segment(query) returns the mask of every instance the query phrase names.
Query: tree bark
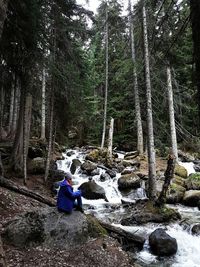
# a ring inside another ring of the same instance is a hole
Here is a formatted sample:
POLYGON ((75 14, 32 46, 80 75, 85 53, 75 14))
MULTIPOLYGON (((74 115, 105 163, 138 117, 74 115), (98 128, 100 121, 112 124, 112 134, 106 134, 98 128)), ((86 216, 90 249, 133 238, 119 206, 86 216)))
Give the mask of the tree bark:
POLYGON ((7 7, 9 0, 0 0, 0 38, 1 40, 1 36, 3 31, 4 22, 6 18, 7 7))
POLYGON ((1 151, 0 154, 0 176, 3 176, 4 174, 4 170, 1 156, 1 151))
POLYGON ((3 178, 1 175, 0 180, 0 186, 10 190, 18 193, 32 198, 38 201, 48 205, 50 206, 54 206, 56 205, 55 201, 49 198, 42 196, 39 194, 27 189, 27 188, 17 185, 11 181, 8 181, 10 180, 3 178))
POLYGON ((178 157, 177 142, 176 134, 175 121, 174 112, 173 95, 172 83, 171 76, 171 71, 170 66, 167 66, 167 85, 169 109, 170 127, 171 135, 172 149, 174 157, 176 162, 178 161, 178 157))
POLYGON ((106 31, 105 29, 106 37, 105 35, 106 41, 106 65, 105 82, 105 94, 104 105, 104 109, 103 126, 103 131, 102 136, 101 149, 103 149, 105 141, 106 128, 107 114, 107 106, 108 90, 108 8, 106 4, 106 31))
POLYGON ((42 79, 42 104, 41 121, 41 139, 44 140, 46 139, 45 130, 45 129, 46 123, 45 125, 46 117, 46 110, 45 106, 46 98, 46 77, 45 68, 43 68, 42 79))
POLYGON ((17 121, 19 116, 20 106, 20 96, 21 98, 20 94, 19 81, 16 81, 15 92, 15 99, 13 113, 12 129, 11 131, 13 136, 15 134, 17 126, 17 121))
POLYGON ((53 125, 54 109, 54 89, 52 88, 53 92, 52 90, 51 102, 50 119, 49 132, 48 149, 46 164, 45 175, 44 179, 45 181, 46 182, 48 178, 50 166, 51 159, 52 153, 52 149, 53 129, 53 125))
POLYGON ((112 153, 113 139, 114 124, 114 120, 115 119, 111 118, 110 125, 109 133, 108 144, 108 158, 112 160, 112 153))
POLYGON ((24 116, 23 129, 23 173, 24 183, 26 186, 27 174, 27 159, 29 143, 30 134, 30 130, 32 105, 32 97, 29 93, 26 97, 25 104, 24 116))
POLYGON ((3 139, 4 135, 3 137, 3 130, 4 114, 4 108, 5 98, 5 94, 4 90, 3 85, 1 85, 0 100, 0 140, 3 139))
POLYGON ((138 87, 138 82, 136 66, 135 46, 134 39, 134 31, 133 24, 132 11, 131 4, 130 0, 129 0, 129 4, 130 20, 130 26, 131 44, 131 48, 133 65, 134 65, 133 69, 134 85, 135 103, 135 107, 137 126, 137 149, 140 155, 144 153, 143 134, 142 122, 141 115, 140 103, 138 87))
POLYGON ((10 133, 12 125, 13 117, 14 104, 14 100, 15 84, 15 76, 13 73, 13 80, 11 88, 10 101, 9 117, 8 133, 10 133))
POLYGON ((145 70, 146 89, 147 109, 147 125, 148 137, 147 135, 148 141, 148 154, 149 182, 149 187, 148 191, 150 200, 154 200, 156 195, 155 189, 156 169, 156 163, 155 156, 154 143, 153 122, 152 111, 151 90, 150 72, 149 61, 148 37, 147 28, 146 13, 146 9, 144 4, 143 9, 143 20, 144 50, 145 70))
POLYGON ((167 164, 167 168, 165 172, 165 180, 163 185, 162 190, 157 200, 156 201, 156 205, 158 206, 163 206, 166 200, 166 194, 172 178, 173 178, 175 165, 175 158, 172 152, 169 156, 167 164))
POLYGON ((195 71, 195 82, 197 89, 197 99, 199 118, 199 129, 200 127, 200 31, 199 33, 200 25, 200 1, 196 0, 190 0, 191 13, 192 29, 193 42, 194 52, 195 71))
POLYGON ((10 163, 13 169, 14 170, 18 172, 22 172, 23 168, 23 124, 24 106, 25 103, 24 98, 24 93, 22 89, 20 100, 20 107, 18 120, 17 125, 17 130, 16 130, 14 142, 11 156, 10 163))

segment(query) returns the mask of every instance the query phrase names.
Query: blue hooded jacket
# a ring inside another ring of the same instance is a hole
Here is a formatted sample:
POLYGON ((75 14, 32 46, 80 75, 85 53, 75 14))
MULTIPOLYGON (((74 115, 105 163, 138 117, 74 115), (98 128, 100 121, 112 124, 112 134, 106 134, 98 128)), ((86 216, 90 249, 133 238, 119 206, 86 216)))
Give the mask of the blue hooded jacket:
POLYGON ((70 213, 72 210, 74 206, 75 199, 76 199, 79 197, 81 197, 81 192, 82 191, 78 190, 75 192, 73 192, 73 187, 68 183, 69 182, 65 180, 60 183, 60 187, 57 198, 57 206, 58 210, 65 211, 70 213))

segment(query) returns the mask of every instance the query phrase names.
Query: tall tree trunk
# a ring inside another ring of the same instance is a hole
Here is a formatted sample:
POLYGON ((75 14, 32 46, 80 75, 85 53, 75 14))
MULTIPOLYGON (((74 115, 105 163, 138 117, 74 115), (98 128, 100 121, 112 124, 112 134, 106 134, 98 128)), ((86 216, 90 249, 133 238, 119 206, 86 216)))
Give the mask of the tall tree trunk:
POLYGON ((15 93, 15 98, 13 113, 12 131, 14 133, 16 132, 17 122, 19 115, 20 108, 20 104, 21 92, 19 86, 20 86, 19 84, 19 80, 16 84, 15 93))
POLYGON ((0 139, 3 139, 4 135, 3 137, 3 130, 4 114, 4 110, 5 98, 5 94, 4 90, 3 85, 1 85, 0 98, 0 139))
POLYGON ((13 80, 11 88, 10 103, 9 116, 9 120, 8 131, 10 134, 13 118, 14 102, 15 92, 15 74, 13 74, 13 80))
POLYGON ((165 177, 164 183, 162 189, 162 190, 157 200, 156 199, 156 204, 157 206, 161 206, 165 203, 166 199, 166 194, 168 189, 170 185, 171 179, 172 179, 174 175, 175 163, 175 158, 172 151, 172 153, 169 154, 167 164, 167 168, 164 175, 165 177))
POLYGON ((24 118, 23 127, 23 173, 24 183, 26 186, 27 174, 27 159, 29 143, 30 134, 30 130, 32 105, 32 97, 29 93, 26 97, 25 102, 24 118))
POLYGON ((0 176, 4 176, 4 170, 1 156, 1 151, 0 153, 0 176))
MULTIPOLYGON (((16 133, 15 134, 14 142, 11 156, 10 161, 11 166, 15 171, 22 172, 23 168, 23 124, 24 106, 25 102, 24 99, 25 95, 23 90, 21 90, 20 102, 19 117, 18 117, 16 133)), ((22 85, 21 89, 24 87, 22 85)))
POLYGON ((111 118, 110 125, 109 133, 108 144, 108 158, 112 160, 112 153, 113 139, 114 124, 114 120, 115 119, 111 118))
POLYGON ((0 40, 1 38, 2 32, 3 30, 4 22, 6 18, 7 7, 9 0, 0 0, 0 40))
POLYGON ((46 118, 46 110, 45 106, 46 98, 46 76, 45 67, 43 68, 42 79, 42 104, 41 121, 41 139, 44 140, 46 139, 45 132, 46 123, 45 125, 46 118))
POLYGON ((47 158, 46 162, 45 177, 44 176, 45 183, 47 181, 49 173, 50 166, 52 153, 52 149, 53 133, 53 125, 54 109, 54 90, 52 87, 52 92, 50 104, 51 109, 50 110, 50 118, 49 131, 48 148, 47 158))
POLYGON ((192 30, 193 41, 194 51, 195 72, 195 81, 197 89, 197 98, 199 117, 199 129, 200 127, 200 1, 198 0, 190 0, 191 12, 192 30))
POLYGON ((169 110, 170 126, 171 136, 172 148, 173 154, 175 158, 175 161, 178 161, 177 141, 176 134, 175 121, 174 112, 173 95, 172 83, 171 76, 171 71, 170 66, 167 66, 167 82, 168 96, 169 110))
POLYGON ((153 123, 152 110, 151 91, 150 70, 149 63, 149 59, 148 38, 147 28, 146 13, 146 9, 144 4, 143 9, 143 25, 144 45, 144 50, 145 70, 146 89, 147 109, 147 125, 148 137, 147 135, 148 141, 148 153, 149 183, 149 190, 148 188, 149 194, 149 198, 154 201, 156 194, 155 182, 156 176, 156 162, 155 157, 154 142, 153 123))
POLYGON ((102 140, 101 145, 101 149, 103 149, 105 141, 106 128, 107 114, 107 106, 108 90, 108 8, 106 4, 106 31, 105 29, 106 37, 105 35, 106 39, 106 65, 105 82, 105 96, 104 109, 103 126, 102 140))
POLYGON ((140 104, 138 87, 138 83, 136 65, 135 47, 134 40, 134 31, 133 24, 132 11, 131 4, 130 0, 129 0, 129 4, 130 20, 130 29, 131 41, 131 45, 132 59, 134 66, 133 72, 134 80, 134 85, 135 103, 135 107, 137 126, 137 149, 140 155, 144 153, 143 134, 142 122, 141 115, 140 104))

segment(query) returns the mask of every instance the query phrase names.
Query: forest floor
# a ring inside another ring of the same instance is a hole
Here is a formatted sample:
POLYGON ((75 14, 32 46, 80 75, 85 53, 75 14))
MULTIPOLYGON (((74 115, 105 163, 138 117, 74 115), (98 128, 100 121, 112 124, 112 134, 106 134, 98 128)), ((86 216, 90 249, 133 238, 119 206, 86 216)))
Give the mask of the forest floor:
MULTIPOLYGON (((52 252, 52 250, 43 249, 39 247, 31 249, 23 249, 23 250, 12 247, 13 246, 4 245, 4 249, 6 257, 7 265, 9 267, 15 267, 19 266, 21 267, 46 266, 44 267, 53 266, 72 266, 70 267, 82 266, 81 261, 85 262, 84 263, 83 267, 93 267, 86 259, 80 258, 80 263, 77 262, 78 256, 72 250, 72 254, 66 251, 56 250, 52 252), (74 258, 71 256, 74 255, 74 258)), ((32 211, 39 208, 47 207, 47 205, 31 198, 23 195, 4 188, 0 186, 0 233, 2 232, 5 224, 11 220, 16 216, 24 212, 32 211)), ((26 188, 47 197, 55 198, 52 194, 50 190, 46 185, 43 180, 43 176, 39 175, 31 175, 27 181, 27 185, 26 188)), ((157 158, 157 171, 164 171, 167 166, 167 159, 157 158)), ((141 160, 140 172, 146 175, 148 174, 148 164, 145 160, 141 160)), ((15 177, 8 177, 11 181, 18 185, 23 186, 23 179, 15 177)), ((95 249, 95 245, 97 251, 99 244, 94 244, 91 246, 89 243, 87 248, 84 249, 95 249)), ((99 267, 102 265, 98 265, 99 267)))

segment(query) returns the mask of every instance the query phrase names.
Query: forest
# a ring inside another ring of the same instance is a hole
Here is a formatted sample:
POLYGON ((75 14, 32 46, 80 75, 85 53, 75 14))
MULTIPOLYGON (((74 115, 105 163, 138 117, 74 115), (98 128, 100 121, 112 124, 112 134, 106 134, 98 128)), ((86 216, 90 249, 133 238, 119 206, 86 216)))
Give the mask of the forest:
POLYGON ((152 266, 170 266, 197 267, 199 242, 196 236, 200 234, 200 84, 200 0, 140 0, 136 1, 101 0, 95 13, 88 6, 92 1, 86 1, 82 4, 75 0, 0 0, 0 262, 0 266, 21 266, 25 267, 42 266, 93 266, 122 267, 151 266, 149 262, 138 260, 138 253, 147 249, 145 243, 149 237, 149 253, 159 256, 151 261, 152 266), (66 178, 66 171, 73 173, 74 185, 86 202, 82 213, 76 211, 69 215, 59 213, 55 208, 57 195, 59 188, 54 188, 59 181, 66 178), (165 241, 164 247, 155 248, 154 239, 164 237, 165 241), (149 229, 153 230, 161 223, 165 228, 159 228, 150 234, 149 229), (132 232, 126 231, 125 226, 136 227, 132 232), (181 244, 183 238, 188 246, 187 251, 181 244), (189 250, 191 234, 193 234, 191 244, 196 246, 189 250), (185 238, 179 237, 186 235, 186 227, 189 232, 185 238), (191 218, 183 216, 191 212, 191 218), (168 228, 171 236, 164 232, 168 228), (100 198, 103 203, 95 204, 100 198), (127 250, 133 254, 130 259, 127 250), (175 205, 170 208, 165 203, 175 205), (77 246, 81 253, 76 253, 77 246))
POLYGON ((132 7, 130 0, 127 10, 123 11, 123 3, 117 0, 107 1, 102 1, 95 14, 73 1, 58 0, 54 1, 40 0, 7 1, 3 0, 1 4, 1 19, 0 23, 1 35, 0 47, 1 59, 0 137, 2 141, 11 141, 13 145, 11 158, 12 168, 21 171, 25 167, 27 159, 27 149, 30 139, 40 139, 48 143, 48 151, 52 150, 54 141, 69 147, 88 145, 107 146, 107 138, 110 125, 110 117, 114 119, 113 147, 127 151, 138 149, 141 153, 146 149, 149 138, 151 147, 155 147, 161 154, 166 152, 166 148, 173 146, 171 139, 182 149, 199 151, 200 93, 200 56, 199 15, 200 9, 198 1, 167 1, 146 1, 144 11, 144 1, 140 1, 132 7), (171 133, 170 127, 174 128, 171 133))

